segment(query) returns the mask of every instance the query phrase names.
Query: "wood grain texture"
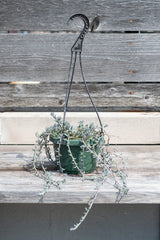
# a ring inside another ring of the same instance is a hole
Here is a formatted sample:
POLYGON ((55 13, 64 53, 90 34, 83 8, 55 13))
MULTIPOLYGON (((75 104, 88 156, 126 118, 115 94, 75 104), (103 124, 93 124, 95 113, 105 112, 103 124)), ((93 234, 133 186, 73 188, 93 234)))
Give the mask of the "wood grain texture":
MULTIPOLYGON (((119 84, 121 83, 113 84, 109 84, 103 83, 99 84, 93 83, 88 83, 88 87, 95 104, 100 111, 160 111, 160 84, 153 83, 151 84, 119 84)), ((64 105, 65 96, 66 88, 66 84, 52 83, 28 84, 9 84, 5 83, 0 85, 0 112, 9 111, 63 111, 64 105)), ((91 103, 85 88, 83 84, 74 83, 72 87, 68 107, 69 111, 93 111, 91 103)))
MULTIPOLYGON (((126 165, 127 169, 130 173, 145 175, 149 172, 154 174, 160 174, 160 146, 158 145, 143 145, 139 146, 131 145, 126 146, 124 145, 109 145, 111 146, 106 149, 110 152, 117 151, 117 152, 121 152, 123 157, 126 161, 126 165)), ((27 169, 27 164, 28 164, 32 161, 33 157, 33 153, 34 145, 0 145, 0 171, 24 171, 24 167, 25 168, 27 169)))
MULTIPOLYGON (((0 175, 0 203, 38 203, 41 198, 40 194, 43 190, 44 184, 43 180, 35 176, 35 174, 24 171, 22 171, 22 164, 25 164, 31 157, 31 146, 24 149, 24 146, 19 146, 15 147, 11 146, 1 146, 0 149, 1 152, 0 157, 1 168, 0 175), (14 168, 10 171, 9 163, 14 168), (16 171, 19 164, 19 171, 16 171), (14 159, 16 163, 12 163, 14 159), (7 169, 3 169, 5 165, 7 169)), ((160 203, 160 173, 159 175, 160 167, 160 155, 159 146, 121 146, 119 148, 123 154, 127 157, 128 173, 128 185, 130 190, 128 195, 120 203, 160 203)), ((44 203, 86 203, 94 192, 95 184, 88 181, 84 182, 83 183, 79 177, 67 176, 66 181, 61 187, 61 191, 55 188, 51 188, 44 198, 44 203)), ((116 195, 114 189, 108 183, 104 183, 97 198, 96 203, 114 203, 116 195)), ((55 172, 51 172, 53 177, 58 180, 62 179, 62 175, 55 172)))
POLYGON ((91 22, 97 15, 100 17, 100 27, 96 30, 107 31, 112 30, 116 31, 129 30, 133 31, 134 30, 159 30, 159 20, 160 2, 157 0, 147 0, 143 1, 125 0, 95 0, 91 1, 83 0, 77 2, 73 0, 61 0, 63 1, 56 0, 52 1, 48 0, 36 0, 38 1, 30 0, 6 0, 1 2, 0 23, 0 30, 55 30, 62 30, 75 29, 75 27, 66 25, 68 18, 72 15, 79 12, 87 15, 91 22))
MULTIPOLYGON (((100 112, 100 116, 103 124, 108 124, 108 127, 106 128, 106 132, 110 137, 110 143, 119 144, 160 144, 160 112, 150 113, 118 113, 100 112)), ((40 133, 45 130, 47 126, 52 126, 54 122, 52 118, 49 113, 38 112, 40 113, 34 113, 0 113, 1 125, 0 133, 1 137, 0 142, 2 144, 34 144, 36 139, 35 137, 35 133, 38 132, 40 133)), ((98 120, 95 113, 91 112, 67 112, 66 118, 71 124, 76 125, 79 121, 83 120, 85 124, 92 122, 98 125, 98 120)), ((57 112, 56 115, 63 117, 63 112, 57 112)))
MULTIPOLYGON (((160 70, 159 66, 160 52, 160 34, 101 34, 95 33, 93 34, 88 34, 85 39, 82 58, 84 71, 87 82, 160 82, 160 70)), ((77 34, 65 34, 56 33, 52 34, 0 34, 0 52, 1 56, 0 61, 0 82, 34 81, 43 82, 64 82, 67 80, 70 57, 70 50, 76 38, 77 34)), ((74 80, 76 82, 82 81, 78 63, 76 70, 74 80)))

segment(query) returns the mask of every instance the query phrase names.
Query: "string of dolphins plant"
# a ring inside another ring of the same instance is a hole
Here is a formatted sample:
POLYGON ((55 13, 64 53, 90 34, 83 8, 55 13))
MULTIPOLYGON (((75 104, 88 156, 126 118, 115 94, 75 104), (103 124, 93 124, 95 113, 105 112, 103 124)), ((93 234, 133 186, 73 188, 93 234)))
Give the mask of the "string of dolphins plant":
POLYGON ((65 140, 68 151, 68 153, 72 160, 72 163, 76 171, 78 171, 78 177, 82 177, 82 181, 93 181, 95 185, 95 193, 90 198, 79 221, 72 227, 69 229, 72 231, 77 229, 85 219, 90 211, 96 199, 101 187, 105 181, 109 183, 117 190, 117 196, 115 201, 118 202, 128 193, 128 189, 126 179, 127 175, 125 172, 124 160, 122 156, 116 151, 109 153, 106 149, 106 145, 109 146, 109 141, 107 142, 105 141, 104 134, 102 135, 100 129, 92 123, 88 124, 84 124, 84 122, 80 121, 77 127, 73 127, 69 122, 65 121, 64 128, 63 127, 63 122, 60 116, 57 117, 54 113, 50 113, 54 119, 55 123, 51 126, 46 128, 46 130, 40 134, 36 134, 37 138, 34 150, 33 163, 33 168, 37 176, 44 179, 45 185, 43 192, 41 194, 42 196, 41 201, 48 190, 52 186, 56 187, 60 189, 62 184, 66 181, 66 175, 65 170, 61 165, 61 146, 63 141, 65 140), (83 167, 84 163, 84 159, 83 155, 84 151, 91 153, 93 157, 97 161, 96 169, 97 172, 94 174, 86 174, 83 167), (82 149, 81 160, 80 166, 75 158, 72 153, 71 148, 69 142, 73 139, 77 139, 81 140, 82 144, 80 147, 82 149), (52 167, 57 171, 61 173, 63 177, 61 181, 54 179, 53 171, 47 169, 46 161, 47 159, 52 167), (51 136, 60 139, 58 147, 56 149, 54 157, 50 148, 51 140, 51 136), (41 168, 38 166, 41 165, 41 168))

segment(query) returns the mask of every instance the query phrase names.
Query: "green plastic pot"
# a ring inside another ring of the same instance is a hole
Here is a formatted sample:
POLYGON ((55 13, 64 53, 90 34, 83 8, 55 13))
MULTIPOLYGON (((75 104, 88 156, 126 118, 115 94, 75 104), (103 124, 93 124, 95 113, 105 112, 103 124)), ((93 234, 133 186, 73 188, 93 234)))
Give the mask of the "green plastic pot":
MULTIPOLYGON (((91 153, 87 151, 87 149, 82 150, 81 145, 83 145, 82 141, 78 139, 75 140, 69 140, 69 144, 71 152, 79 168, 80 169, 85 173, 90 173, 94 171, 96 167, 96 157, 91 153)), ((64 170, 63 171, 64 173, 75 174, 79 174, 79 170, 76 167, 68 151, 67 140, 63 140, 61 143, 60 152, 60 162, 61 166, 64 170)), ((54 146, 55 157, 57 160, 57 166, 59 162, 58 150, 60 141, 60 138, 52 137, 54 136, 50 135, 50 141, 52 141, 54 146)), ((96 146, 95 149, 96 153, 98 153, 98 149, 96 146)))

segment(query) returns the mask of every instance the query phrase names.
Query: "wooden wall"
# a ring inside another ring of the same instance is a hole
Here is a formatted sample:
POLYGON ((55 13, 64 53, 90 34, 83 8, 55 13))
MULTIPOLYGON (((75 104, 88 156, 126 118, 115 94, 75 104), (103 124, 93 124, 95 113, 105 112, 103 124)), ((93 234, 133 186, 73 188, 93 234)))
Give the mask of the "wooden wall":
MULTIPOLYGON (((13 239, 54 239, 70 239, 72 233, 68 233, 68 226, 75 216, 81 214, 82 205, 75 205, 78 200, 76 190, 80 196, 83 204, 89 196, 88 190, 84 193, 83 186, 72 188, 68 191, 50 192, 50 203, 58 203, 44 205, 32 204, 33 202, 38 203, 39 193, 38 189, 43 187, 36 177, 32 178, 23 168, 24 164, 33 156, 31 149, 35 140, 35 132, 40 131, 46 126, 52 124, 53 120, 48 113, 52 111, 62 114, 64 103, 71 48, 83 25, 81 20, 75 20, 69 25, 65 24, 70 16, 76 13, 82 13, 88 17, 93 29, 85 37, 82 56, 84 71, 90 92, 102 118, 104 124, 109 123, 107 130, 113 144, 124 144, 128 146, 119 146, 123 153, 127 153, 126 157, 129 167, 129 176, 128 180, 130 188, 129 197, 124 200, 127 205, 96 204, 82 228, 75 233, 75 239, 99 239, 99 235, 103 240, 107 237, 112 240, 118 239, 137 240, 147 239, 152 240, 159 240, 159 197, 160 113, 160 0, 154 0, 54 0, 2 0, 0 4, 0 155, 0 207, 1 211, 0 220, 0 238, 8 240, 13 239), (96 16, 100 22, 97 27, 92 23, 96 16), (68 192, 68 203, 75 203, 71 205, 65 205, 68 192), (144 205, 139 203, 149 203, 144 205), (128 203, 137 203, 132 205, 128 203)), ((76 123, 81 119, 88 121, 97 121, 95 114, 89 112, 94 111, 83 86, 79 67, 77 66, 68 109, 71 113, 67 115, 71 123, 76 123)), ((103 201, 98 199, 99 203, 114 202, 108 196, 108 188, 105 188, 103 201)))
MULTIPOLYGON (((101 24, 95 30, 87 35, 84 42, 83 55, 82 54, 84 70, 89 89, 97 107, 101 111, 159 111, 160 107, 160 26, 159 14, 160 12, 160 2, 155 0, 138 1, 120 0, 98 0, 90 1, 82 0, 78 1, 68 0, 39 0, 35 1, 31 0, 6 0, 1 2, 0 19, 0 97, 0 111, 62 111, 64 104, 65 90, 69 64, 70 54, 70 50, 82 26, 81 20, 76 20, 68 26, 66 23, 69 17, 73 14, 79 12, 87 15, 91 23, 97 15, 101 24)), ((69 105, 69 111, 93 111, 90 102, 84 88, 78 67, 77 67, 69 105)))

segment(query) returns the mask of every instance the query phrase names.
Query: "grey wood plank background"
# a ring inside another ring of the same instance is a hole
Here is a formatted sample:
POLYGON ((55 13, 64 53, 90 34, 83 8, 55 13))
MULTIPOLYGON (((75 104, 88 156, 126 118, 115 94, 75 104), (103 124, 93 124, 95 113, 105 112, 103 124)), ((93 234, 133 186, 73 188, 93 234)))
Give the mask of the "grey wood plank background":
MULTIPOLYGON (((35 176, 35 172, 31 172, 23 171, 22 165, 26 166, 32 158, 33 151, 31 150, 31 146, 27 146, 23 153, 24 146, 14 146, 2 146, 0 150, 4 151, 0 154, 0 159, 2 163, 0 166, 0 179, 1 183, 0 190, 0 203, 38 203, 41 198, 40 194, 43 190, 45 184, 43 178, 35 176), (12 165, 13 169, 9 170, 12 165), (19 167, 17 166, 19 161, 19 167), (10 165, 10 168, 6 165, 10 165), (17 167, 19 168, 17 172, 17 167)), ((160 203, 160 192, 159 183, 160 179, 159 170, 160 166, 159 157, 160 154, 158 146, 123 146, 119 148, 123 155, 122 155, 126 160, 128 176, 127 180, 129 189, 128 195, 123 198, 120 203, 139 203, 160 203)), ((66 182, 60 185, 62 189, 58 189, 53 186, 48 191, 43 200, 44 203, 86 203, 91 195, 95 192, 96 183, 89 181, 83 182, 81 178, 77 176, 67 175, 69 176, 65 176, 66 182)), ((114 187, 105 181, 101 188, 95 203, 115 203, 116 196, 114 187)), ((51 170, 50 174, 53 179, 61 181, 64 177, 64 175, 51 170)), ((109 149, 112 155, 114 147, 110 146, 109 149)))
MULTIPOLYGON (((139 84, 122 84, 118 83, 112 84, 101 83, 101 84, 92 83, 88 83, 88 87, 92 97, 96 105, 100 111, 133 111, 137 110, 142 111, 160 111, 160 84, 154 84, 156 83, 149 84, 145 83, 139 84)), ((57 111, 62 111, 64 106, 65 94, 66 88, 66 84, 52 83, 28 84, 9 84, 5 83, 0 85, 0 111, 57 111)), ((84 84, 75 83, 72 87, 68 108, 71 111, 93 111, 91 103, 85 89, 84 84)))
MULTIPOLYGON (((68 26, 66 24, 67 19, 73 14, 79 12, 86 14, 91 22, 95 16, 99 16, 100 24, 96 31, 101 31, 99 35, 88 35, 85 40, 83 57, 85 74, 92 94, 96 104, 102 111, 113 110, 132 110, 159 111, 159 87, 160 71, 159 67, 160 51, 160 38, 158 34, 160 30, 159 20, 160 4, 159 0, 113 0, 95 0, 91 1, 55 0, 11 0, 1 1, 0 20, 0 84, 0 98, 0 111, 23 111, 39 109, 49 111, 63 108, 65 82, 67 76, 71 46, 77 35, 68 33, 82 29, 82 21, 75 21, 68 26), (10 31, 14 30, 47 31, 61 32, 61 36, 57 34, 48 35, 40 34, 36 36, 30 35, 3 34, 3 31, 10 31), (136 31, 157 32, 157 34, 101 34, 105 32, 111 32, 136 31), (38 81, 44 83, 35 85, 10 85, 5 83, 12 81, 38 81), (123 82, 135 82, 134 84, 119 84, 123 82), (118 82, 118 84, 106 84, 106 82, 118 82), (141 81, 140 85, 135 83, 141 81)), ((97 229, 105 230, 100 232, 102 238, 117 239, 117 230, 120 238, 139 239, 143 238, 157 240, 159 236, 158 228, 159 210, 158 205, 147 206, 141 205, 124 207, 112 205, 107 208, 101 205, 101 221, 97 220, 99 209, 92 213, 96 215, 96 227, 94 228, 95 219, 92 215, 87 226, 87 237, 97 239, 97 229), (119 218, 123 224, 119 225, 119 218), (113 229, 113 222, 117 229, 113 229)), ((36 235, 41 239, 44 234, 37 227, 39 223, 43 225, 42 229, 48 229, 45 237, 52 238, 61 235, 69 240, 71 236, 61 229, 62 224, 68 227, 68 213, 64 213, 66 206, 62 205, 53 206, 53 208, 47 207, 47 211, 40 207, 23 205, 21 209, 17 206, 11 206, 4 204, 1 206, 3 220, 0 236, 6 239, 21 239, 25 236, 34 239, 36 235), (49 216, 45 222, 41 220, 40 208, 44 217, 49 216), (55 211, 63 217, 63 222, 59 217, 55 219, 55 211), (35 226, 32 220, 32 214, 38 219, 35 226), (16 210, 16 219, 14 213, 16 210)), ((129 202, 144 201, 144 195, 147 203, 155 197, 155 201, 159 202, 158 187, 155 196, 153 191, 148 189, 148 183, 155 185, 155 177, 158 173, 157 165, 159 158, 159 152, 152 146, 144 146, 141 153, 137 151, 138 147, 130 146, 129 153, 132 158, 130 172, 130 177, 135 187, 129 197, 129 202), (146 182, 140 191, 138 185, 143 183, 142 178, 135 179, 139 174, 146 182), (140 160, 137 164, 142 168, 140 172, 133 156, 140 160), (148 162, 152 163, 152 171, 149 165, 148 162), (146 164, 141 163, 142 157, 146 164), (140 196, 139 192, 146 192, 140 196)), ((70 100, 70 105, 73 110, 83 110, 76 107, 79 103, 88 110, 89 103, 81 84, 75 83, 73 87, 74 92, 70 100)), ((19 155, 20 162, 15 162, 10 155, 6 145, 7 155, 3 154, 4 160, 3 168, 10 169, 11 165, 15 170, 19 169, 28 158, 24 155, 19 155)), ((10 176, 22 187, 18 177, 20 172, 7 172, 7 177, 1 168, 3 181, 10 179, 9 187, 13 182, 10 176)), ((22 177, 28 188, 33 183, 38 179, 29 180, 27 172, 22 177)), ((85 225, 80 232, 79 239, 86 236, 85 225)), ((14 190, 7 196, 10 200, 17 195, 14 190)), ((28 201, 35 198, 35 192, 31 191, 28 201)), ((22 202, 26 200, 25 194, 19 195, 22 202)), ((75 82, 80 81, 80 75, 76 73, 75 82)), ((52 193, 47 200, 53 201, 52 193)), ((69 211, 75 212, 74 208, 70 206, 69 211)), ((28 147, 23 147, 28 152, 28 147)), ((60 200, 64 203, 64 197, 60 200)), ((72 195, 68 194, 68 199, 72 195)), ((103 193, 100 197, 104 198, 103 193)))
POLYGON ((84 0, 78 1, 70 0, 66 1, 66 0, 61 1, 57 0, 36 0, 38 1, 30 0, 7 0, 1 1, 0 22, 0 30, 58 30, 64 30, 71 29, 71 25, 67 27, 66 22, 69 17, 75 13, 79 12, 87 15, 90 18, 91 22, 93 18, 98 15, 100 18, 100 25, 98 30, 108 31, 109 30, 115 31, 124 30, 148 30, 160 30, 160 26, 159 24, 160 18, 159 14, 160 10, 160 2, 157 0, 147 0, 143 1, 135 0, 96 0, 90 1, 84 0))
MULTIPOLYGON (((109 149, 112 153, 113 149, 118 148, 121 153, 123 153, 123 157, 126 159, 127 167, 127 171, 131 174, 139 174, 142 176, 158 174, 160 171, 160 160, 159 162, 160 156, 159 145, 153 145, 147 146, 143 145, 139 146, 131 145, 128 146, 124 145, 120 145, 116 147, 114 145, 110 145, 109 149)), ((34 145, 0 145, 0 171, 24 171, 24 167, 26 170, 28 164, 32 161, 33 157, 33 153, 34 145)), ((50 162, 45 162, 45 166, 49 166, 50 164, 50 169, 54 169, 50 162)))
MULTIPOLYGON (((160 82, 160 69, 159 65, 160 53, 160 34, 101 34, 95 33, 87 35, 84 44, 84 51, 82 56, 85 75, 88 82, 113 82, 117 81, 124 82, 160 82)), ((76 34, 65 34, 56 33, 52 34, 0 34, 0 40, 1 44, 0 49, 0 82, 21 81, 33 81, 56 82, 63 82, 67 80, 71 46, 72 46, 77 36, 76 34)), ((74 81, 81 81, 81 77, 79 69, 77 67, 74 81)))

